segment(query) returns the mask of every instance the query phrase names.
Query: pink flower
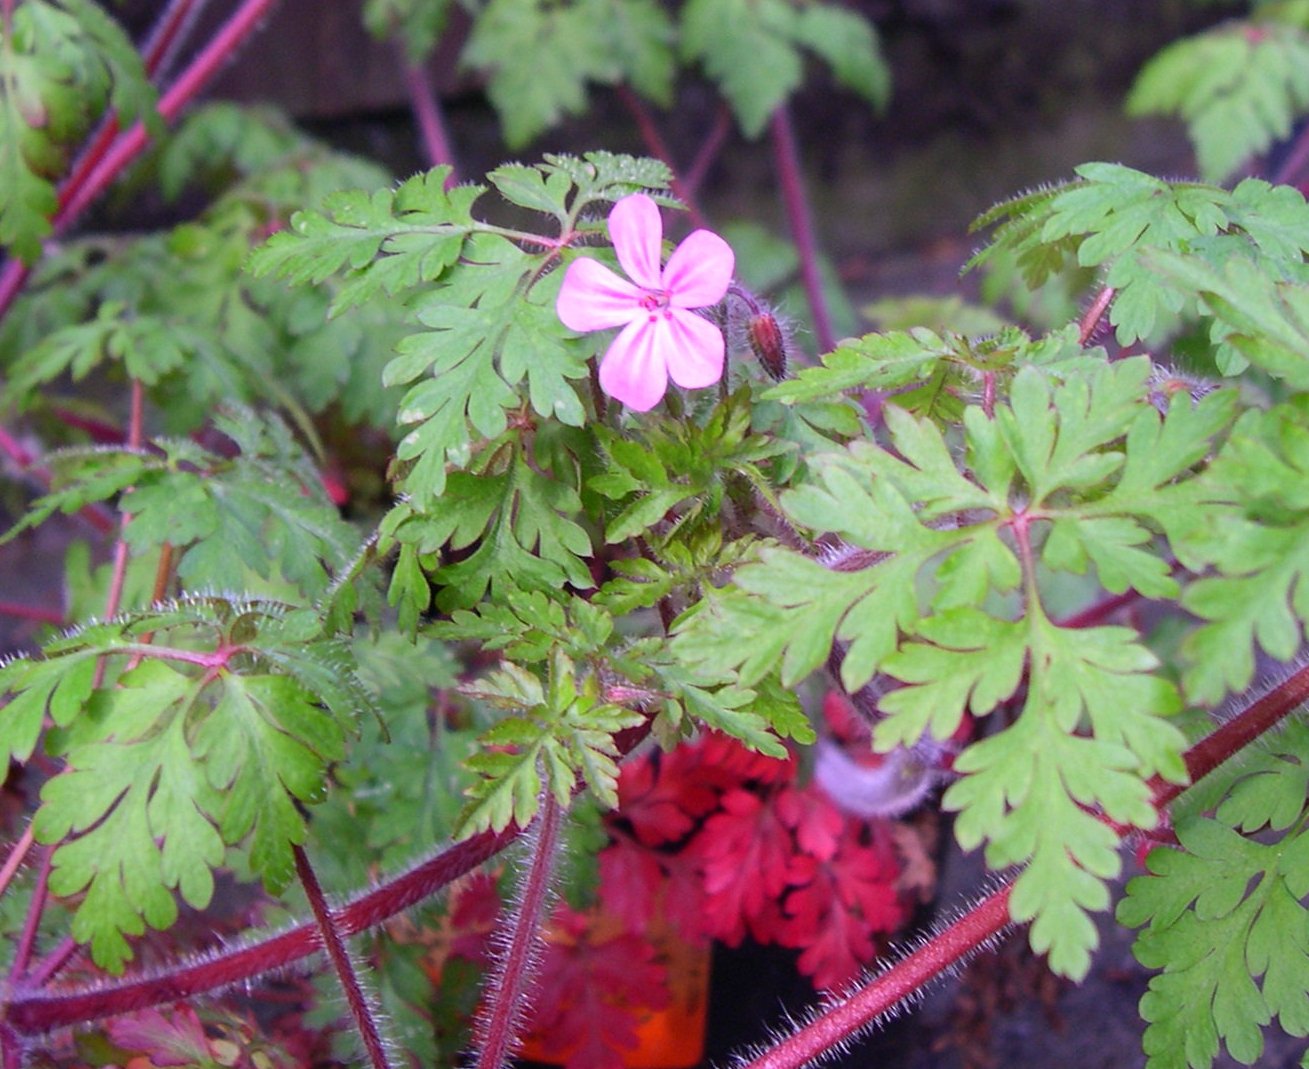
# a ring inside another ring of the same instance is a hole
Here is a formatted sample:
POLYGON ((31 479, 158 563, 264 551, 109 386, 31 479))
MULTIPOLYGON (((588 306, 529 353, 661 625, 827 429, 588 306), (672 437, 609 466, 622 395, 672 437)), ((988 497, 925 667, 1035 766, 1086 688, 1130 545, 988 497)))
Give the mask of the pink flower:
POLYGON ((632 194, 615 203, 608 220, 610 235, 620 264, 632 281, 625 280, 597 261, 580 257, 568 267, 557 301, 557 314, 568 328, 581 332, 623 327, 600 361, 599 380, 603 391, 636 411, 648 411, 664 396, 669 378, 684 388, 702 388, 719 381, 723 372, 725 345, 721 330, 692 310, 716 304, 725 294, 735 268, 733 251, 721 237, 704 229, 696 230, 680 243, 661 270, 662 224, 657 204, 645 194, 632 194))

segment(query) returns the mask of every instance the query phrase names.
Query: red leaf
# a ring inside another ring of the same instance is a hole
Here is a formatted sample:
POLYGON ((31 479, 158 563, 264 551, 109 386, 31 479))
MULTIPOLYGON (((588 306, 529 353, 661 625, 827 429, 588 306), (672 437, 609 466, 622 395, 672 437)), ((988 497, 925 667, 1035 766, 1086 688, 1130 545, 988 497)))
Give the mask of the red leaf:
POLYGON ((798 763, 793 753, 784 759, 770 757, 748 749, 738 739, 720 733, 712 732, 704 735, 698 744, 702 765, 720 774, 726 774, 740 781, 750 780, 763 785, 788 783, 794 780, 798 763))
POLYGON ((502 903, 494 877, 487 873, 475 873, 457 884, 452 892, 449 920, 450 927, 455 934, 450 944, 449 954, 483 964, 489 962, 488 939, 495 929, 502 903))
POLYGON ((800 849, 822 861, 828 860, 836 853, 839 840, 845 828, 846 818, 825 793, 812 787, 803 789, 788 789, 779 793, 774 804, 780 820, 793 831, 800 849))
POLYGON ((850 834, 842 838, 838 852, 825 863, 814 857, 800 859, 795 867, 798 879, 804 882, 787 896, 785 906, 787 918, 780 931, 780 942, 803 950, 798 965, 820 988, 836 986, 854 978, 860 969, 871 962, 876 947, 875 934, 898 930, 908 917, 895 886, 897 869, 893 859, 875 846, 860 843, 850 834))
POLYGON ((724 794, 719 812, 709 818, 690 846, 700 860, 705 889, 704 932, 735 946, 739 944, 748 929, 755 938, 764 941, 770 940, 780 916, 777 908, 782 893, 791 881, 795 842, 770 805, 756 795, 742 788, 724 794))
POLYGON ((655 912, 657 890, 663 885, 664 871, 653 852, 640 847, 629 838, 624 837, 615 840, 599 854, 599 897, 606 912, 622 922, 628 932, 640 932, 648 926, 655 912))
POLYGON ((619 782, 619 814, 630 822, 637 837, 645 846, 656 846, 681 840, 693 829, 699 818, 714 808, 718 800, 718 792, 710 778, 703 775, 703 759, 696 747, 684 746, 665 754, 653 755, 623 764, 619 782))
POLYGON ((125 1050, 149 1056, 152 1065, 160 1067, 183 1066, 210 1061, 212 1057, 209 1041, 198 1015, 188 1006, 180 1004, 171 1010, 146 1009, 113 1018, 106 1027, 110 1040, 125 1050))
POLYGON ((606 937, 598 933, 591 916, 562 907, 552 919, 553 938, 547 950, 537 984, 537 997, 530 1021, 532 1036, 551 1057, 566 1056, 566 1069, 620 1069, 624 1065, 622 1052, 637 1046, 636 1026, 644 1012, 664 1008, 669 1002, 665 968, 655 960, 656 952, 648 940, 629 933, 606 937))

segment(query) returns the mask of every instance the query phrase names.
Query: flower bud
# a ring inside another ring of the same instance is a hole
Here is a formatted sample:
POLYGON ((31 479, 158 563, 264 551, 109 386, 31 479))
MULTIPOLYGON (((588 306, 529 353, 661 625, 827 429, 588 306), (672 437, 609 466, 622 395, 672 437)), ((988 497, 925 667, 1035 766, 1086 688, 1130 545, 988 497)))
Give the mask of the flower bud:
POLYGON ((761 311, 753 315, 746 324, 746 334, 751 350, 766 372, 776 381, 782 381, 787 376, 787 359, 785 339, 776 318, 771 312, 761 311))

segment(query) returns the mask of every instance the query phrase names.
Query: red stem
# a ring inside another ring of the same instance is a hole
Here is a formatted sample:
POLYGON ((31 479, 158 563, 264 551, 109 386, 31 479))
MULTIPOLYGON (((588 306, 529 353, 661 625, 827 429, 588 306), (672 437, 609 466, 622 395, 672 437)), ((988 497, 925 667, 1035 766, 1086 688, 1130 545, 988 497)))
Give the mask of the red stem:
POLYGON ((694 198, 709 169, 715 161, 732 128, 732 119, 730 110, 725 103, 720 102, 716 114, 714 123, 682 180, 681 190, 684 198, 694 198))
MULTIPOLYGON (((1 425, 0 427, 0 451, 7 455, 22 472, 35 480, 45 489, 49 490, 52 480, 49 470, 37 464, 37 458, 31 453, 1 425)), ((79 515, 100 533, 107 534, 115 530, 115 521, 112 514, 100 504, 91 504, 78 511, 79 515)))
MULTIPOLYGON (((142 52, 142 65, 147 78, 153 79, 160 73, 172 51, 179 44, 192 19, 204 5, 205 0, 172 0, 154 27, 142 52)), ((116 114, 110 114, 102 121, 60 185, 58 207, 64 208, 76 190, 80 188, 101 160, 121 128, 116 114)))
POLYGON ((498 959, 486 986, 487 1012, 478 1025, 478 1036, 481 1047, 476 1064, 481 1069, 500 1069, 508 1063, 519 1042, 517 1030, 521 1018, 525 992, 534 974, 534 952, 539 942, 550 895, 550 883, 558 850, 563 811, 551 792, 546 789, 534 831, 531 861, 514 910, 510 913, 505 952, 498 959))
POLYGON ((61 624, 65 622, 65 616, 63 612, 49 609, 44 607, 27 605, 5 600, 0 600, 0 615, 16 618, 55 624, 61 624))
POLYGON ((796 1069, 838 1046, 848 1038, 856 1034, 982 946, 999 936, 1010 923, 1008 903, 1012 887, 1010 883, 995 891, 917 950, 903 958, 856 993, 747 1063, 744 1069, 796 1069))
MULTIPOLYGON (((1010 922, 1008 904, 1012 888, 1012 879, 915 952, 898 961, 858 991, 747 1064, 746 1069, 796 1069, 862 1031, 976 949, 1001 934, 1010 922)), ((1186 789, 1272 728, 1283 718, 1309 700, 1309 667, 1304 667, 1193 746, 1183 756, 1190 778, 1186 784, 1166 783, 1156 776, 1151 782, 1154 804, 1161 811, 1186 789)))
MULTIPOLYGON (((165 123, 173 122, 183 109, 221 69, 266 16, 277 0, 243 0, 241 6, 191 62, 179 77, 159 99, 158 112, 165 123)), ((108 147, 79 174, 77 183, 65 182, 60 195, 60 205, 51 221, 53 235, 58 235, 67 230, 90 204, 115 180, 149 143, 149 136, 142 122, 137 122, 108 147)), ((20 260, 10 259, 0 271, 0 319, 5 315, 26 281, 30 268, 20 260)))
MULTIPOLYGON (((187 998, 250 979, 313 954, 321 949, 316 923, 306 922, 257 942, 185 963, 170 971, 114 982, 97 982, 93 988, 57 994, 38 994, 26 986, 15 990, 5 1010, 5 1022, 16 1034, 35 1035, 66 1026, 187 998)), ((356 898, 336 913, 337 929, 344 938, 368 929, 421 902, 499 852, 520 833, 513 827, 499 834, 485 832, 457 844, 407 872, 356 898)))
POLYGON ((9 975, 9 984, 13 984, 27 972, 38 932, 40 922, 48 892, 48 884, 53 852, 49 847, 42 850, 41 865, 25 921, 11 965, 9 975))
POLYGON ((338 922, 327 902, 321 886, 303 848, 297 844, 292 850, 297 873, 318 929, 318 934, 346 995, 347 1002, 374 1069, 390 1069, 384 1046, 370 1006, 361 986, 338 928, 338 922))
POLYGON ((802 280, 810 307, 820 354, 835 349, 836 338, 819 270, 817 246, 801 169, 793 125, 787 107, 781 106, 773 114, 770 128, 776 166, 784 205, 799 258, 802 280))
POLYGON ((708 225, 694 198, 694 190, 688 188, 680 179, 675 161, 654 120, 641 98, 627 85, 619 85, 616 91, 620 100, 631 114, 650 153, 662 161, 672 173, 671 190, 686 207, 691 220, 694 226, 703 228, 708 225))
POLYGON ((148 77, 153 78, 166 73, 178 48, 209 0, 171 0, 149 35, 142 51, 143 65, 148 77))
POLYGON ((437 95, 424 65, 406 61, 404 63, 404 77, 412 109, 418 124, 426 158, 430 166, 449 165, 451 170, 444 183, 444 188, 449 189, 458 182, 452 148, 437 95))
POLYGON ((1212 772, 1230 757, 1273 728, 1284 718, 1309 699, 1309 665, 1293 674, 1193 746, 1185 753, 1184 758, 1190 781, 1186 784, 1165 783, 1158 776, 1150 782, 1154 789, 1153 804, 1161 811, 1190 785, 1212 772))
POLYGON ((1096 331, 1112 303, 1117 291, 1113 288, 1106 286, 1099 291, 1079 323, 1079 343, 1085 347, 1096 331))
POLYGON ((32 969, 27 978, 27 985, 34 990, 42 987, 68 963, 79 949, 79 944, 69 935, 63 939, 57 947, 32 969))

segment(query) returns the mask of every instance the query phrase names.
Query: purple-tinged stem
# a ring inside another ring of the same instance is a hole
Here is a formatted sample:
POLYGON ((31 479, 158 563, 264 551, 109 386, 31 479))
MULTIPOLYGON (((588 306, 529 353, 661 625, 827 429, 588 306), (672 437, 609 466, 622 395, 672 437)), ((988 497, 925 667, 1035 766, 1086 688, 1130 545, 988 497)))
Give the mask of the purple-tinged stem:
MULTIPOLYGON (((188 28, 204 4, 206 0, 172 0, 155 25, 142 52, 142 64, 147 77, 153 79, 165 69, 170 58, 183 39, 188 28)), ((58 208, 62 209, 99 163, 121 129, 117 115, 111 114, 105 117, 89 140, 60 186, 58 208)))
POLYGON ((480 1049, 476 1064, 479 1069, 500 1069, 509 1062, 519 1042, 518 1032, 527 988, 535 972, 535 960, 550 897, 552 875, 559 845, 563 811, 548 788, 544 794, 533 837, 530 863, 514 909, 509 916, 509 929, 503 954, 498 956, 485 988, 486 1011, 477 1028, 480 1049))
POLYGON ((34 842, 33 833, 30 824, 13 846, 0 869, 0 897, 5 893, 34 842))
MULTIPOLYGON (((277 0, 243 0, 242 4, 160 98, 157 109, 166 124, 173 122, 184 108, 222 68, 267 15, 277 0)), ((77 185, 67 181, 61 190, 60 206, 51 220, 54 235, 64 233, 149 144, 149 135, 141 122, 137 122, 127 132, 116 139, 80 176, 77 185)), ((0 319, 5 315, 25 283, 30 270, 21 260, 10 259, 0 271, 0 319)))
POLYGON ((1085 347, 1095 333, 1113 301, 1117 291, 1112 287, 1105 286, 1101 289, 1079 322, 1079 343, 1085 347))
MULTIPOLYGON (((248 980, 311 955, 321 949, 316 923, 305 922, 278 934, 245 946, 223 950, 157 973, 119 981, 96 981, 88 988, 52 994, 39 993, 27 985, 11 992, 3 1022, 19 1035, 41 1034, 58 1028, 180 1000, 248 980)), ((454 845, 434 857, 361 896, 335 912, 337 927, 341 937, 348 937, 372 927, 421 902, 499 852, 520 833, 513 827, 501 833, 484 832, 454 845)))
POLYGON ((1141 599, 1140 595, 1133 590, 1119 595, 1114 595, 1097 602, 1067 617, 1055 621, 1056 627, 1076 629, 1087 627, 1097 623, 1141 599))
MULTIPOLYGON (((0 425, 0 451, 9 457, 16 467, 26 475, 32 478, 44 488, 49 489, 52 479, 50 471, 37 463, 37 458, 30 452, 4 427, 0 425)), ((100 533, 107 534, 113 531, 116 525, 113 515, 99 503, 84 506, 78 513, 100 533)))
POLYGON ((374 1069, 390 1069, 388 1058, 372 1012, 337 926, 338 922, 327 902, 321 886, 302 846, 296 845, 292 850, 297 873, 316 923, 322 944, 344 990, 349 1008, 374 1069))
POLYGON ((835 348, 836 338, 819 270, 817 246, 803 178, 793 124, 787 108, 783 105, 773 113, 770 129, 775 161, 785 210, 800 261, 801 276, 810 307, 820 354, 829 352, 835 348))
POLYGON ((1300 129, 1293 146, 1269 180, 1274 184, 1294 184, 1309 162, 1309 123, 1300 129))
POLYGON ((709 170, 715 161, 732 128, 732 118, 730 110, 725 103, 720 102, 715 117, 714 123, 682 180, 681 187, 684 196, 688 198, 695 197, 709 170))
POLYGON ((430 166, 449 165, 451 169, 443 186, 448 190, 458 182, 452 146, 437 95, 425 65, 404 59, 404 78, 413 112, 418 125, 425 156, 430 166))
POLYGON ((11 964, 8 981, 11 986, 27 972, 36 940, 48 890, 48 885, 53 851, 46 847, 42 852, 41 868, 38 876, 32 898, 11 964))
POLYGON ((917 950, 901 959, 854 994, 776 1044, 746 1064, 742 1069, 797 1069, 862 1031, 941 974, 1002 933, 1010 925, 1009 904, 1012 882, 995 891, 917 950))
POLYGON ((62 612, 38 606, 27 605, 5 600, 0 600, 0 616, 54 624, 61 624, 65 622, 65 616, 62 612))
POLYGON ((207 4, 208 0, 171 0, 149 34, 142 52, 143 66, 148 77, 153 78, 166 75, 183 41, 207 4))
POLYGON ((1153 803, 1160 811, 1189 786, 1210 773, 1235 754, 1273 728, 1285 717, 1309 700, 1309 666, 1294 673, 1256 701, 1189 748, 1183 756, 1189 779, 1185 784, 1165 783, 1159 776, 1150 782, 1154 790, 1153 803))
MULTIPOLYGON (((901 1002, 915 994, 944 971, 1001 934, 1010 923, 1009 903, 1012 887, 1011 879, 914 953, 904 957, 852 995, 748 1063, 743 1069, 797 1069, 866 1029, 901 1002)), ((1178 795, 1266 732, 1309 699, 1309 666, 1294 674, 1186 751, 1183 758, 1190 778, 1186 784, 1169 783, 1156 776, 1151 782, 1154 805, 1162 812, 1178 795)))
POLYGON ((650 153, 663 162, 672 174, 670 186, 673 193, 686 207, 693 225, 701 228, 707 225, 704 216, 694 198, 694 191, 688 189, 680 179, 678 169, 671 153, 647 107, 635 91, 625 85, 619 85, 616 91, 620 100, 631 114, 650 153))
POLYGON ((79 949, 78 943, 71 936, 67 936, 41 961, 32 969, 26 979, 27 986, 33 989, 40 989, 70 961, 79 949))

